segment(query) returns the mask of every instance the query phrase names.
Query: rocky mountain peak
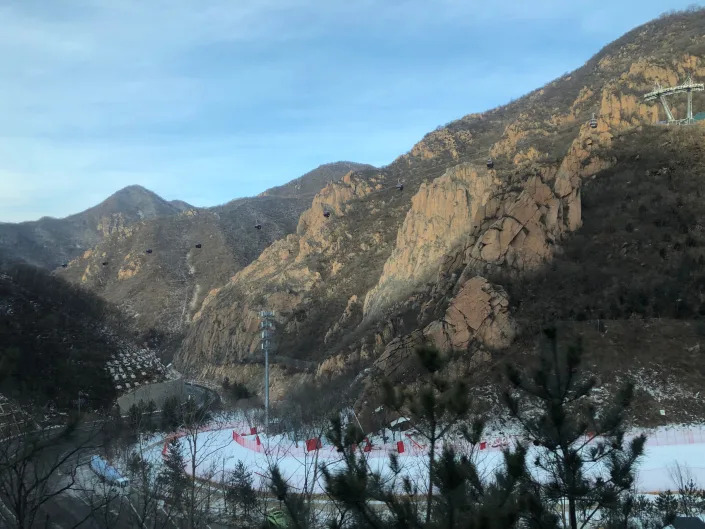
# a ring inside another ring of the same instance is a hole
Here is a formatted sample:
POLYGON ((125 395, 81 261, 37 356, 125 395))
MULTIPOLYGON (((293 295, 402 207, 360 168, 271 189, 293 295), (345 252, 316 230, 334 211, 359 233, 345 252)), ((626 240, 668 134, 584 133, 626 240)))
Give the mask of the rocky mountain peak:
MULTIPOLYGON (((157 217, 126 225, 118 215, 100 225, 106 228, 105 238, 101 243, 70 262, 59 273, 68 279, 91 289, 123 308, 143 331, 152 329, 166 337, 165 342, 180 334, 199 317, 201 304, 210 299, 219 288, 261 254, 268 246, 294 232, 300 215, 310 204, 312 196, 293 194, 294 187, 291 183, 256 197, 242 198, 211 208, 180 207, 174 215, 157 217)), ((328 180, 337 181, 352 167, 368 167, 361 164, 343 162, 320 167, 295 180, 301 191, 320 190, 328 180)), ((123 204, 122 209, 138 213, 147 209, 153 198, 151 192, 138 186, 129 186, 105 202, 129 202, 130 206, 123 204)), ((162 202, 173 209, 175 204, 162 202)))

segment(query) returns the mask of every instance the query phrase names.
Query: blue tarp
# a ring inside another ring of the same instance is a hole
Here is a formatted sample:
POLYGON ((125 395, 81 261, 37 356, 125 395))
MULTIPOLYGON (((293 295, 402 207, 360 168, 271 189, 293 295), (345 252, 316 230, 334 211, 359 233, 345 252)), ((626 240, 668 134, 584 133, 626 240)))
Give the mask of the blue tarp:
POLYGON ((116 482, 122 478, 119 472, 106 461, 100 457, 96 455, 91 458, 90 466, 93 471, 104 479, 109 482, 116 482))

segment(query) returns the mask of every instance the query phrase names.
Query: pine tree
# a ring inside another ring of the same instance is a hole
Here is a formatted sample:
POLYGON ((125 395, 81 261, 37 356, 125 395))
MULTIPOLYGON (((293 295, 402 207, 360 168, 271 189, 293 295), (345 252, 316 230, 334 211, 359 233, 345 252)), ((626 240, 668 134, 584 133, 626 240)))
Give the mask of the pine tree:
MULTIPOLYGON (((511 529, 517 527, 551 529, 556 527, 556 517, 547 511, 540 502, 538 495, 527 478, 525 459, 526 450, 522 446, 504 452, 504 464, 489 481, 482 479, 471 456, 456 454, 452 448, 446 445, 431 470, 436 493, 433 497, 432 517, 426 522, 425 509, 420 509, 417 501, 418 489, 410 479, 402 474, 398 457, 390 454, 389 467, 394 478, 371 471, 363 453, 354 447, 361 439, 360 432, 350 425, 345 431, 338 420, 334 418, 328 438, 342 454, 346 468, 334 473, 323 467, 327 495, 334 501, 339 513, 345 514, 337 522, 336 527, 353 527, 357 529, 395 529, 408 528, 431 529, 511 529), (382 512, 379 507, 380 501, 386 508, 382 512)), ((476 429, 478 441, 482 430, 476 429)))
POLYGON ((180 414, 179 408, 180 402, 178 397, 168 397, 164 402, 162 406, 161 419, 161 429, 166 432, 173 431, 179 426, 180 420, 179 416, 180 414))
MULTIPOLYGON (((338 521, 338 526, 346 525, 359 529, 367 528, 376 529, 386 527, 377 510, 371 505, 371 501, 383 501, 394 514, 396 519, 406 519, 406 527, 414 527, 415 517, 405 515, 403 502, 394 503, 393 492, 388 491, 379 475, 371 471, 364 455, 357 447, 363 440, 362 432, 351 424, 344 428, 339 416, 331 418, 331 425, 327 434, 328 439, 342 456, 345 463, 345 469, 333 473, 325 467, 321 468, 327 494, 336 504, 344 515, 338 521)), ((398 474, 397 460, 393 457, 390 462, 393 472, 398 474)), ((412 484, 408 483, 404 485, 410 489, 412 484)))
POLYGON ((131 433, 137 433, 139 429, 141 420, 142 414, 140 407, 136 404, 132 404, 128 410, 128 422, 130 429, 131 433))
POLYGON ((289 488, 278 467, 274 466, 271 470, 271 477, 270 490, 278 500, 282 503, 290 521, 290 526, 294 529, 308 529, 310 526, 310 514, 304 501, 303 497, 291 494, 289 488))
POLYGON ((583 528, 597 516, 616 506, 633 484, 635 464, 643 452, 646 437, 638 436, 625 446, 623 425, 625 412, 632 400, 633 386, 627 383, 616 395, 612 405, 600 409, 591 397, 596 386, 596 379, 579 373, 583 351, 580 341, 564 350, 559 350, 556 329, 546 329, 546 346, 541 350, 539 367, 528 377, 522 376, 515 367, 508 366, 508 378, 515 391, 505 393, 505 400, 512 415, 519 420, 527 437, 535 445, 537 454, 535 464, 544 477, 536 483, 541 489, 544 502, 558 502, 564 499, 568 502, 568 527, 575 529, 583 528))
POLYGON ((183 495, 188 487, 189 480, 184 471, 186 464, 183 454, 181 453, 180 446, 178 439, 172 439, 169 442, 164 460, 164 467, 157 478, 163 483, 165 491, 170 503, 179 510, 183 503, 183 495))
POLYGON ((251 523, 254 510, 257 505, 257 497, 253 485, 253 480, 252 475, 242 461, 238 461, 237 465, 228 477, 226 484, 226 492, 225 497, 229 510, 232 521, 236 523, 251 523))
MULTIPOLYGON (((462 380, 449 381, 441 372, 448 362, 436 349, 424 347, 416 351, 417 357, 425 372, 425 379, 420 388, 399 390, 386 381, 384 386, 386 404, 401 413, 407 414, 411 423, 421 436, 429 443, 429 469, 433 469, 436 458, 436 444, 444 438, 448 432, 460 422, 468 418, 470 411, 470 403, 468 397, 468 388, 462 380)), ((434 473, 429 471, 426 495, 426 524, 430 521, 432 514, 432 503, 434 484, 434 473)))
POLYGON ((677 498, 669 491, 659 493, 654 504, 658 513, 663 517, 663 525, 664 527, 672 522, 678 513, 679 503, 677 498))
POLYGON ((526 449, 521 445, 512 450, 508 449, 503 451, 504 464, 495 473, 493 479, 484 480, 479 476, 475 463, 465 456, 458 456, 449 448, 445 448, 434 468, 435 478, 439 492, 435 499, 437 505, 431 527, 449 529, 510 529, 518 527, 539 527, 543 529, 557 528, 557 517, 546 509, 536 491, 529 482, 525 463, 526 449))

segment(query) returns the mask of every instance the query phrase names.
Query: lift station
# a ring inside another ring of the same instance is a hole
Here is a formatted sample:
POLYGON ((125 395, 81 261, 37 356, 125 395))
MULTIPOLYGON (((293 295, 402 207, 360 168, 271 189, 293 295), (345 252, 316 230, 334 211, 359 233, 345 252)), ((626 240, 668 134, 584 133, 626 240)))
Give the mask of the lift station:
POLYGON ((694 83, 689 74, 684 83, 673 87, 662 87, 658 82, 654 90, 644 95, 644 100, 648 102, 659 100, 663 106, 668 120, 662 123, 670 125, 673 124, 682 125, 694 123, 698 119, 693 117, 692 96, 693 92, 705 90, 705 86, 701 83, 694 83), (687 104, 686 117, 683 119, 676 119, 673 115, 667 97, 684 93, 687 95, 687 104))

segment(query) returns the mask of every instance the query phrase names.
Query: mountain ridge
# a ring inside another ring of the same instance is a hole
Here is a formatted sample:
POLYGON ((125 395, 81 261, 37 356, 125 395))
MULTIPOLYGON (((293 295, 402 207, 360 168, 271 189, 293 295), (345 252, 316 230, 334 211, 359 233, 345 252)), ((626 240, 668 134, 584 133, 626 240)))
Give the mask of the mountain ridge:
POLYGON ((142 219, 173 215, 183 211, 183 205, 168 202, 153 192, 139 185, 131 185, 117 191, 98 204, 78 213, 72 214, 62 218, 44 217, 37 220, 18 223, 0 223, 0 251, 29 264, 50 269, 60 266, 97 243, 111 233, 142 219))
MULTIPOLYGON (((582 186, 615 163, 614 142, 627 132, 658 121, 660 109, 640 99, 657 81, 674 82, 690 73, 696 78, 705 77, 705 66, 700 57, 705 47, 705 10, 667 16, 633 30, 602 49, 582 67, 502 107, 464 117, 425 135, 411 150, 380 170, 347 174, 343 180, 325 186, 300 218, 297 231, 267 248, 258 258, 205 298, 176 357, 177 366, 195 376, 217 380, 227 376, 261 392, 262 368, 257 366, 257 312, 263 308, 276 311, 280 346, 289 356, 319 363, 315 376, 275 364, 271 373, 273 398, 282 398, 290 389, 335 376, 358 380, 368 370, 389 375, 421 344, 463 351, 467 357, 492 361, 492 350, 508 347, 518 334, 510 308, 514 302, 495 279, 497 270, 519 277, 546 266, 583 222, 582 186), (593 111, 598 116, 595 128, 589 124, 593 111), (404 181, 404 192, 397 192, 395 184, 404 181), (486 167, 487 156, 492 156, 492 167, 486 167)), ((703 96, 694 94, 695 106, 703 106, 703 96)), ((674 104, 675 112, 684 112, 683 103, 674 104)))
MULTIPOLYGON (((184 331, 197 307, 212 289, 225 282, 240 269, 248 264, 273 242, 294 231, 299 215, 310 204, 311 194, 290 195, 287 191, 280 195, 275 192, 271 195, 266 194, 235 199, 219 206, 189 209, 168 217, 156 218, 135 223, 111 234, 103 241, 69 262, 67 268, 58 271, 60 276, 82 285, 121 307, 130 315, 141 332, 158 335, 167 342, 184 331)), ((363 168, 369 166, 348 162, 322 165, 295 180, 308 189, 316 189, 320 182, 341 177, 352 168, 363 168)), ((287 189, 287 184, 274 189, 287 189)))

